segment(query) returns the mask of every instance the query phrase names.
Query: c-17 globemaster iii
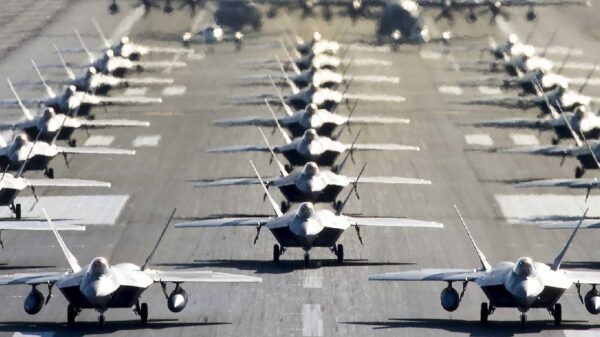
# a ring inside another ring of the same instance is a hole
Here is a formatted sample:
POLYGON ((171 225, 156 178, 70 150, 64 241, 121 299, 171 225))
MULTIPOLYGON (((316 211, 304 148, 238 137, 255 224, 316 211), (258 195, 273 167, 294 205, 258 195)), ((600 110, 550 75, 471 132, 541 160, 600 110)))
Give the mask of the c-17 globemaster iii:
POLYGON ((101 329, 105 323, 104 313, 108 310, 114 308, 133 309, 134 313, 140 317, 142 324, 146 324, 148 320, 148 303, 140 303, 142 293, 153 284, 160 284, 167 300, 167 306, 171 312, 177 313, 183 310, 188 303, 188 294, 180 285, 185 282, 200 283, 218 283, 222 282, 233 283, 262 282, 261 278, 208 271, 161 271, 148 268, 157 248, 165 233, 174 213, 165 226, 153 249, 142 266, 138 266, 132 263, 122 263, 111 265, 106 257, 97 257, 92 260, 89 265, 81 267, 55 228, 47 213, 43 210, 49 224, 70 267, 68 271, 26 273, 0 276, 0 285, 26 285, 31 286, 31 290, 24 300, 24 311, 31 315, 38 314, 51 298, 51 291, 55 287, 61 291, 68 303, 67 312, 67 322, 70 327, 74 324, 76 318, 83 309, 95 309, 99 314, 98 319, 101 329), (45 298, 38 286, 47 285, 48 289, 48 294, 45 298), (166 287, 168 283, 176 284, 174 290, 168 295, 166 287))
POLYGON ((555 325, 559 327, 562 322, 562 307, 559 302, 566 290, 575 285, 580 300, 588 312, 595 315, 600 314, 600 292, 595 288, 600 282, 600 272, 594 271, 580 271, 560 269, 561 264, 584 218, 582 218, 563 249, 557 256, 551 266, 544 263, 536 262, 530 257, 519 258, 516 263, 505 261, 492 266, 488 262, 485 256, 476 244, 459 212, 458 214, 469 238, 479 257, 482 267, 478 269, 425 269, 382 274, 369 276, 370 281, 436 281, 447 282, 448 286, 441 292, 441 306, 450 313, 458 308, 469 282, 473 282, 480 286, 489 301, 481 304, 480 319, 482 324, 488 323, 489 316, 498 308, 517 308, 521 313, 521 327, 525 328, 527 321, 527 313, 530 309, 537 308, 546 309, 554 318, 555 325), (452 286, 452 282, 460 282, 464 287, 461 295, 452 286), (591 285, 592 289, 582 296, 581 291, 581 285, 591 285))

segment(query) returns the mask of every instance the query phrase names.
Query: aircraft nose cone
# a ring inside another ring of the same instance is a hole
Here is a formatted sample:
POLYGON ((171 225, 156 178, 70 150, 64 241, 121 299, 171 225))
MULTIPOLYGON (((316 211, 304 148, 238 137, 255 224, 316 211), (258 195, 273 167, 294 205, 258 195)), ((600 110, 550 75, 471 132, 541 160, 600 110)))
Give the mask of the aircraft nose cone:
POLYGON ((85 297, 92 305, 97 306, 105 306, 110 299, 110 297, 114 289, 112 285, 108 284, 102 280, 96 280, 86 284, 82 283, 82 286, 79 288, 85 297))
POLYGON ((509 290, 517 303, 521 306, 527 308, 531 307, 533 303, 537 300, 539 295, 543 289, 537 282, 528 281, 524 281, 510 289, 509 290))

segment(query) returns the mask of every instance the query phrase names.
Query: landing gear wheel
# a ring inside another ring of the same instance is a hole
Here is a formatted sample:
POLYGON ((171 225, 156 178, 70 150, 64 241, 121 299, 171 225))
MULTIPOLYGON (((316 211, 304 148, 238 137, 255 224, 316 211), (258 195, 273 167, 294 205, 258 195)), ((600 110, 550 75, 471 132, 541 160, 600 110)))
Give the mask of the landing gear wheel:
POLYGON ((577 167, 575 171, 575 178, 581 178, 585 172, 585 169, 582 167, 577 167))
POLYGON ((102 331, 105 327, 105 317, 102 313, 98 318, 99 327, 102 331))
POLYGON ((67 308, 67 322, 68 326, 73 326, 75 322, 75 319, 78 313, 74 306, 70 304, 69 304, 67 308))
POLYGON ((337 261, 340 264, 342 264, 344 260, 344 248, 342 244, 338 244, 337 247, 336 251, 337 261))
POLYGON ((520 318, 520 323, 521 329, 525 329, 527 324, 527 316, 523 313, 520 318))
POLYGON ((281 210, 284 214, 285 213, 289 210, 290 206, 288 202, 284 201, 282 201, 281 204, 281 210))
POLYGON ((68 143, 69 146, 72 147, 76 147, 77 142, 76 139, 70 139, 68 143))
POLYGON ((142 303, 140 309, 140 315, 141 323, 143 324, 147 324, 148 320, 148 304, 146 303, 142 303))
POLYGON ((551 142, 552 142, 553 145, 558 145, 560 141, 560 139, 556 138, 552 138, 551 142))
POLYGON ((48 178, 53 179, 54 179, 54 172, 53 168, 48 168, 45 170, 45 174, 48 178))
POLYGON ((304 261, 305 267, 308 267, 309 265, 309 260, 310 258, 308 253, 305 253, 304 256, 304 261))
POLYGON ((276 243, 273 247, 273 261, 277 263, 278 261, 279 263, 281 253, 280 246, 277 244, 276 243))
POLYGON ((554 317, 554 325, 558 327, 561 325, 562 321, 562 305, 559 303, 555 304, 555 305, 552 313, 554 317))
POLYGON ((336 211, 339 211, 340 207, 341 209, 342 202, 338 200, 339 201, 334 201, 334 202, 333 206, 336 211))
POLYGON ((284 167, 286 172, 291 173, 293 169, 293 167, 291 165, 287 164, 284 167))
POLYGON ((22 213, 21 212, 21 204, 15 204, 15 215, 17 220, 20 220, 21 218, 22 213))
POLYGON ((488 323, 489 312, 488 303, 484 303, 481 303, 480 316, 480 321, 482 325, 484 325, 488 323))

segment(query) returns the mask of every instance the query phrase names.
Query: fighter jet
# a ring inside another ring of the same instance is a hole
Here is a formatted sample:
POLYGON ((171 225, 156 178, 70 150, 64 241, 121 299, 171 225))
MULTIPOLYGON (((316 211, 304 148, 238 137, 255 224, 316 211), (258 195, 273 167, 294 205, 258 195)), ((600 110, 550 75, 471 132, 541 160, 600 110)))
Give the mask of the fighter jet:
POLYGON ((261 228, 265 226, 270 229, 279 244, 275 244, 273 248, 273 262, 278 262, 281 255, 290 247, 302 248, 305 252, 304 257, 305 265, 309 265, 309 251, 314 247, 320 247, 329 248, 336 254, 338 262, 342 263, 344 259, 344 247, 340 244, 336 245, 339 238, 344 231, 353 226, 357 229, 357 234, 362 244, 359 228, 363 226, 414 227, 429 228, 443 228, 443 224, 439 223, 401 218, 391 218, 351 217, 342 215, 343 209, 356 187, 355 185, 335 213, 329 210, 316 209, 313 203, 307 202, 301 203, 298 208, 284 213, 273 199, 261 177, 251 161, 252 166, 267 197, 275 213, 275 217, 222 218, 206 219, 196 221, 180 223, 175 226, 179 228, 208 227, 250 226, 257 228, 257 235, 254 242, 256 243, 261 228))
POLYGON ((0 106, 44 105, 49 108, 53 108, 55 112, 61 113, 66 115, 73 116, 75 112, 79 115, 89 115, 92 106, 107 105, 129 105, 152 104, 161 103, 162 99, 159 97, 133 96, 115 96, 111 97, 94 95, 86 92, 77 91, 76 87, 72 85, 67 87, 62 94, 57 95, 51 87, 46 82, 35 62, 31 61, 46 91, 49 98, 45 99, 0 100, 0 106))
MULTIPOLYGON (((290 203, 295 202, 328 203, 332 203, 335 209, 341 208, 341 201, 337 200, 338 195, 345 187, 368 183, 391 184, 432 184, 429 180, 401 177, 361 177, 360 181, 357 177, 347 177, 339 174, 347 160, 347 156, 337 168, 335 172, 320 169, 315 162, 307 162, 301 170, 289 173, 286 168, 277 158, 264 133, 259 129, 271 153, 273 159, 276 163, 281 175, 280 177, 268 178, 264 180, 267 187, 274 186, 278 188, 287 200, 281 202, 281 208, 283 212, 289 211, 290 203)), ((238 186, 260 184, 260 179, 250 178, 234 178, 214 180, 203 180, 194 182, 193 187, 238 186)), ((358 195, 357 188, 353 191, 358 195)))
POLYGON ((0 130, 17 129, 25 133, 28 137, 32 139, 36 137, 41 141, 46 142, 50 142, 54 140, 67 140, 72 147, 76 146, 76 140, 71 138, 76 129, 91 129, 117 127, 147 127, 151 124, 145 121, 127 120, 92 120, 74 117, 70 117, 64 114, 56 114, 53 108, 46 108, 41 115, 34 117, 29 109, 23 105, 11 82, 7 79, 9 85, 22 110, 25 120, 16 122, 0 123, 0 130))
MULTIPOLYGON (((554 132, 556 136, 552 139, 552 144, 557 145, 563 139, 570 139, 572 136, 566 121, 552 108, 553 113, 539 118, 530 119, 524 118, 514 118, 486 121, 475 123, 475 126, 482 127, 509 128, 523 128, 544 131, 550 130, 554 132)), ((594 113, 588 110, 587 106, 578 106, 573 113, 565 113, 565 116, 569 121, 574 131, 578 134, 583 133, 586 139, 596 139, 600 138, 600 117, 594 113)))
POLYGON ((37 141, 31 142, 25 133, 17 135, 10 145, 0 138, 0 169, 18 170, 23 166, 23 171, 44 171, 45 175, 50 178, 54 178, 54 173, 53 169, 49 167, 49 162, 59 154, 63 155, 68 166, 67 154, 90 154, 95 155, 99 154, 122 155, 134 155, 135 151, 131 150, 97 147, 81 147, 77 148, 56 146, 53 141, 49 143, 37 141))
POLYGON ((551 266, 544 263, 536 262, 531 257, 522 257, 515 262, 503 261, 491 267, 485 256, 476 244, 458 210, 458 214, 470 240, 481 262, 481 269, 425 269, 368 276, 370 281, 441 281, 449 284, 441 293, 441 305, 447 311, 452 312, 458 308, 469 282, 474 282, 481 288, 489 301, 481 304, 480 319, 482 324, 488 323, 489 316, 498 308, 517 308, 521 313, 520 321, 522 329, 526 327, 528 311, 533 308, 547 309, 554 318, 555 325, 560 326, 562 322, 562 305, 558 303, 565 291, 575 285, 579 298, 589 313, 596 315, 600 313, 600 295, 596 289, 596 285, 600 283, 600 273, 593 271, 584 271, 564 270, 560 268, 567 251, 574 239, 579 225, 573 232, 563 249, 554 260, 551 266), (463 289, 461 295, 452 285, 453 281, 463 283, 463 289), (581 291, 581 285, 591 285, 592 289, 582 297, 581 291))
MULTIPOLYGON (((338 156, 345 152, 349 155, 355 151, 371 150, 372 151, 419 151, 420 147, 395 144, 356 144, 357 136, 351 145, 347 145, 323 136, 319 136, 315 129, 308 129, 301 138, 290 139, 286 133, 281 133, 285 140, 286 144, 273 147, 273 151, 283 155, 292 166, 302 166, 308 162, 314 162, 321 166, 332 166, 338 156)), ((212 153, 256 152, 255 151, 265 152, 269 151, 269 146, 263 146, 251 145, 249 146, 237 146, 209 149, 205 152, 212 153)))
POLYGON ((31 286, 31 290, 24 300, 24 311, 31 315, 39 313, 51 298, 51 292, 54 286, 60 290, 69 304, 67 310, 67 322, 70 327, 75 323, 75 319, 83 309, 93 309, 99 312, 98 320, 100 328, 104 328, 105 322, 104 314, 107 310, 115 308, 132 308, 143 324, 148 323, 148 303, 140 303, 140 298, 143 292, 153 284, 160 283, 167 300, 167 306, 171 312, 177 313, 183 310, 188 302, 188 294, 180 285, 186 282, 219 283, 262 282, 261 278, 232 274, 220 273, 209 271, 161 271, 148 268, 159 244, 163 237, 171 220, 167 223, 154 247, 141 267, 131 263, 123 263, 110 265, 106 257, 97 257, 92 260, 89 265, 81 267, 75 257, 68 248, 47 214, 45 210, 43 210, 49 224, 70 267, 68 272, 41 272, 0 276, 0 285, 26 285, 31 286), (45 298, 38 286, 48 285, 48 294, 45 298), (171 283, 176 286, 171 293, 167 294, 167 283, 171 283))
POLYGON ((213 123, 220 126, 257 126, 282 127, 290 131, 292 137, 300 137, 309 129, 313 129, 321 136, 325 136, 337 139, 346 126, 362 124, 382 124, 386 125, 409 124, 411 120, 403 118, 381 117, 376 116, 366 117, 352 117, 356 104, 352 107, 348 116, 342 116, 325 109, 319 109, 317 105, 313 103, 309 104, 305 109, 299 110, 294 112, 283 100, 282 104, 286 113, 286 117, 277 117, 274 113, 268 101, 269 100, 265 100, 267 107, 271 113, 272 117, 248 117, 233 119, 225 119, 217 120, 213 123), (334 135, 335 128, 341 129, 334 135))
POLYGON ((437 21, 443 18, 453 22, 454 12, 462 12, 467 11, 465 18, 467 22, 471 23, 477 21, 478 16, 475 10, 480 9, 484 9, 483 13, 488 12, 491 14, 490 23, 493 23, 496 17, 508 18, 509 14, 506 12, 505 7, 528 7, 525 17, 527 21, 532 21, 536 19, 535 7, 558 6, 590 6, 590 1, 568 0, 472 0, 418 0, 419 5, 428 8, 438 8, 442 11, 434 18, 437 21))

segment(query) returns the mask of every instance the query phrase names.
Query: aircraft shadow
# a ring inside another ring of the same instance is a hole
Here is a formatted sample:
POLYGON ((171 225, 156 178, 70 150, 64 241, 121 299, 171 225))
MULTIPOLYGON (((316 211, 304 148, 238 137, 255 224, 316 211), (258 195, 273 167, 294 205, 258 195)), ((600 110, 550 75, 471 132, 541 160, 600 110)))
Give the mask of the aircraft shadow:
POLYGON ((232 323, 228 322, 180 322, 176 319, 149 319, 147 325, 141 325, 140 320, 112 321, 106 321, 104 329, 100 329, 97 322, 93 321, 80 322, 76 322, 73 327, 68 327, 66 322, 41 322, 20 321, 0 322, 0 331, 11 332, 18 331, 22 333, 45 331, 54 331, 56 336, 84 336, 88 335, 112 333, 119 331, 150 330, 161 330, 175 328, 195 327, 219 325, 228 325, 232 323))
POLYGON ((280 260, 277 264, 269 260, 240 260, 219 259, 215 260, 196 260, 191 263, 167 263, 159 264, 159 266, 165 266, 174 267, 179 269, 196 268, 234 268, 240 270, 253 271, 257 274, 281 274, 290 273, 296 270, 336 267, 382 266, 397 266, 414 265, 414 263, 388 262, 370 262, 365 259, 345 259, 343 264, 339 264, 336 259, 324 260, 311 260, 309 266, 305 267, 303 260, 280 260))
POLYGON ((343 324, 349 324, 371 326, 375 329, 399 329, 403 328, 422 329, 432 329, 443 330, 455 333, 467 333, 471 336, 490 336, 507 337, 522 334, 527 334, 536 333, 547 330, 561 330, 565 329, 574 330, 590 330, 598 327, 598 325, 590 325, 587 321, 563 320, 561 327, 555 327, 553 321, 549 320, 539 321, 528 321, 525 329, 521 329, 518 320, 512 321, 495 321, 491 320, 488 325, 482 325, 478 320, 434 319, 391 318, 386 321, 372 321, 340 322, 343 324))

